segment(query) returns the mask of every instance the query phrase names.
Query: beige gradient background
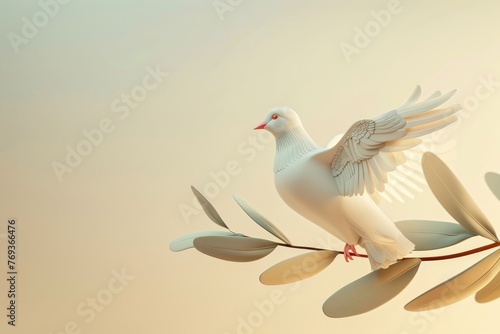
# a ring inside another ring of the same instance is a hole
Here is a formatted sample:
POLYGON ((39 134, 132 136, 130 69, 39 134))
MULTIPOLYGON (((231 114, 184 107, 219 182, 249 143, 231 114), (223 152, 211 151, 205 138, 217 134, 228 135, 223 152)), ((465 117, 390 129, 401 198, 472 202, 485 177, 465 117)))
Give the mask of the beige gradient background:
MULTIPOLYGON (((459 89, 450 102, 463 103, 481 85, 480 77, 500 82, 500 46, 497 1, 400 1, 401 11, 349 64, 338 47, 343 42, 352 44, 356 29, 373 20, 370 12, 387 8, 388 1, 242 1, 220 19, 210 1, 70 1, 16 54, 6 36, 11 32, 20 34, 24 16, 30 18, 41 8, 36 0, 0 3, 0 214, 0 233, 5 233, 7 218, 18 218, 18 316, 16 328, 6 325, 6 240, 0 243, 0 329, 2 333, 64 333, 65 325, 74 321, 82 333, 238 333, 238 318, 245 319, 277 288, 284 298, 258 328, 246 332, 263 333, 487 333, 498 327, 498 301, 480 306, 471 298, 435 313, 411 313, 403 310, 404 303, 483 258, 487 253, 441 263, 424 263, 410 286, 389 303, 369 313, 352 318, 331 319, 322 314, 321 305, 336 290, 369 272, 369 263, 361 258, 347 265, 339 258, 325 271, 297 286, 261 286, 257 276, 271 265, 301 252, 279 249, 259 262, 232 263, 214 259, 193 250, 172 254, 167 247, 173 238, 197 231, 219 229, 202 212, 183 220, 178 207, 192 204, 191 184, 202 190, 211 181, 210 172, 222 171, 229 161, 236 160, 242 169, 211 201, 232 229, 255 237, 273 238, 247 218, 231 197, 237 192, 280 228, 294 243, 318 246, 326 233, 295 214, 279 199, 272 182, 273 142, 250 152, 253 129, 271 106, 286 105, 298 110, 309 133, 322 144, 360 118, 372 117, 398 106, 420 83, 426 96, 437 90, 459 89), (64 162, 67 145, 73 148, 84 139, 81 130, 95 128, 104 117, 112 120, 116 128, 60 183, 50 165, 55 161, 64 162), (111 111, 110 103, 142 82, 148 66, 171 73, 124 121, 111 111), (79 304, 104 292, 115 269, 136 277, 89 323, 76 310, 79 304)), ((500 172, 498 149, 500 90, 499 84, 474 110, 461 114, 461 119, 437 147, 499 231, 499 204, 483 181, 487 171, 500 172)), ((424 192, 405 204, 383 204, 383 208, 393 220, 417 218, 452 221, 425 186, 424 192)), ((465 250, 487 242, 476 237, 441 253, 465 250)))

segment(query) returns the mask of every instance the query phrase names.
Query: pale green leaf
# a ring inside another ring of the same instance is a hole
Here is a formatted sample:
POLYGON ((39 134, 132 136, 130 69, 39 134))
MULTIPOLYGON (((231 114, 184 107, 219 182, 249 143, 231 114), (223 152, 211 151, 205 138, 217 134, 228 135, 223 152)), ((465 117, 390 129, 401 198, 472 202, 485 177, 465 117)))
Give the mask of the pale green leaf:
POLYGON ((195 187, 191 186, 191 188, 195 196, 199 202, 204 211, 211 220, 218 225, 227 229, 229 229, 213 206, 212 205, 195 187))
POLYGON ((292 283, 298 281, 308 278, 320 272, 330 265, 338 254, 336 251, 331 251, 326 250, 322 251, 316 251, 296 256, 292 258, 283 261, 271 267, 261 274, 259 280, 260 278, 261 283, 268 285, 276 285, 292 283))
POLYGON ((193 243, 195 248, 205 254, 217 258, 229 261, 244 262, 254 261, 264 257, 271 253, 276 248, 278 244, 268 240, 247 237, 227 236, 207 236, 194 239, 193 243))
POLYGON ((454 219, 464 227, 473 233, 477 234, 494 241, 498 241, 495 231, 492 225, 476 204, 465 188, 447 166, 437 156, 430 152, 425 152, 421 161, 425 177, 432 191, 437 199, 441 204, 454 219))
POLYGON ((459 224, 438 221, 416 220, 403 220, 395 223, 398 228, 415 246, 415 251, 421 251, 438 249, 450 246, 461 242, 462 241, 474 236, 476 235, 470 232, 459 224))
POLYGON ((244 235, 234 233, 229 231, 201 231, 203 232, 198 232, 182 236, 171 241, 169 247, 171 251, 176 252, 182 251, 194 247, 193 242, 195 238, 206 236, 242 236, 244 235))
POLYGON ((486 182, 490 189, 496 197, 500 200, 500 175, 495 173, 489 172, 490 173, 486 173, 485 178, 486 182))
POLYGON ((291 242, 289 240, 276 226, 255 210, 242 198, 235 194, 233 196, 236 201, 239 205, 247 214, 251 218, 260 226, 273 235, 281 240, 287 244, 291 245, 291 242))
POLYGON ((480 290, 484 287, 497 275, 500 270, 500 250, 498 250, 479 262, 455 276, 415 298, 404 307, 409 311, 424 311, 443 307, 458 302, 480 290))
POLYGON ((484 303, 492 301, 500 297, 500 273, 498 273, 486 286, 477 292, 475 296, 475 300, 480 303, 484 303))
POLYGON ((414 258, 400 261, 390 266, 386 269, 378 269, 349 284, 336 292, 326 300, 323 306, 323 311, 328 317, 339 318, 352 316, 368 312, 386 303, 400 293, 411 281, 418 270, 421 260, 414 258))

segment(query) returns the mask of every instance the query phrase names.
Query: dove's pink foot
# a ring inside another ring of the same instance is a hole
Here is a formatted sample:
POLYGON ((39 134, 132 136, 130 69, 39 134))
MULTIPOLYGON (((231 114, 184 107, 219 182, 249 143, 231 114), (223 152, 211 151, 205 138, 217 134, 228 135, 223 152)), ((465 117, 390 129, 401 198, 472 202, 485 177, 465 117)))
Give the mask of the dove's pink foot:
POLYGON ((346 262, 349 262, 349 260, 353 260, 353 258, 351 254, 350 255, 350 251, 352 251, 354 255, 359 255, 356 250, 354 245, 350 245, 346 243, 345 247, 344 248, 344 258, 346 262))

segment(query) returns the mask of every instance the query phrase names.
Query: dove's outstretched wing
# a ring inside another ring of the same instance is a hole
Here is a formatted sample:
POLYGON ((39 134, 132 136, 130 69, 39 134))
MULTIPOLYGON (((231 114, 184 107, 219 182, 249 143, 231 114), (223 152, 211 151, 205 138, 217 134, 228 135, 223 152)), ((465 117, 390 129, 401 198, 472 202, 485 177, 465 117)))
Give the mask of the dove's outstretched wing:
POLYGON ((456 91, 452 91, 442 96, 438 91, 424 101, 418 102, 421 94, 420 86, 417 86, 414 92, 402 106, 373 119, 362 120, 354 123, 337 144, 333 147, 317 154, 315 158, 330 165, 332 172, 333 179, 337 186, 341 195, 348 196, 363 194, 365 190, 372 195, 376 191, 382 193, 388 180, 387 174, 406 161, 403 151, 420 144, 418 137, 434 132, 454 122, 458 118, 454 114, 462 108, 457 104, 441 109, 432 109, 447 101, 456 91))
MULTIPOLYGON (((421 145, 403 151, 405 162, 397 167, 392 173, 387 173, 387 181, 384 185, 385 188, 383 192, 376 191, 369 195, 378 204, 384 200, 390 203, 395 202, 403 203, 408 199, 414 199, 416 194, 417 193, 421 193, 423 190, 422 186, 426 184, 420 162, 425 148, 421 145)), ((326 147, 331 148, 333 147, 343 138, 344 134, 340 134, 333 137, 328 143, 326 147)))

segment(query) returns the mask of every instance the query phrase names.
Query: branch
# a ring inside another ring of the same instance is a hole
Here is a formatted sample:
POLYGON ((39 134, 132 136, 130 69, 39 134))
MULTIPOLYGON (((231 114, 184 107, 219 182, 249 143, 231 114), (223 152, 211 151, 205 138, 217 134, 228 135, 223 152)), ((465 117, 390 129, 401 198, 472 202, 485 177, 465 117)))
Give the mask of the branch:
MULTIPOLYGON (((439 256, 427 257, 409 257, 403 258, 403 260, 415 258, 419 258, 422 261, 437 261, 450 259, 462 257, 470 255, 477 253, 500 246, 500 242, 494 242, 494 243, 462 252, 451 254, 439 256)), ((331 251, 335 251, 341 254, 345 252, 341 251, 312 247, 291 245, 282 243, 278 243, 278 245, 284 247, 300 249, 316 251, 323 251, 327 250, 331 251)), ((367 255, 363 254, 358 255, 351 253, 352 256, 367 258, 367 255)))
POLYGON ((500 242, 494 242, 494 243, 462 252, 447 255, 430 257, 421 257, 419 258, 423 261, 437 261, 451 259, 466 256, 477 253, 500 246, 500 242))

